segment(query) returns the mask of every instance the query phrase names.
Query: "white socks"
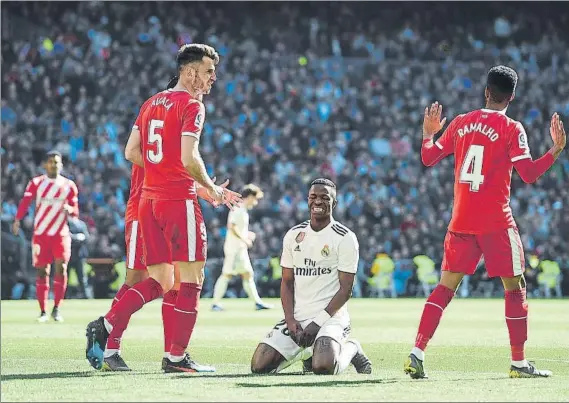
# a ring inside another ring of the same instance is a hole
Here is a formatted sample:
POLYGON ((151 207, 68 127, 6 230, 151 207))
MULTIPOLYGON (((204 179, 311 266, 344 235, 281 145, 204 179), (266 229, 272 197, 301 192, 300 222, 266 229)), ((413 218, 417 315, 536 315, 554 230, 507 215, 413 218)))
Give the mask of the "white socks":
POLYGON ((118 353, 120 356, 120 350, 116 349, 105 349, 104 354, 104 358, 108 358, 112 356, 116 353, 118 353))
POLYGON ((529 364, 527 360, 525 359, 520 361, 516 361, 512 360, 511 362, 511 365, 518 368, 529 367, 529 364))
POLYGON ((424 351, 416 347, 415 347, 411 350, 411 354, 415 355, 419 360, 424 361, 425 359, 425 355, 424 351))
POLYGON ((351 361, 358 351, 358 347, 354 343, 347 341, 349 342, 344 343, 342 347, 340 355, 336 365, 334 373, 339 374, 346 370, 350 366, 351 361))
POLYGON ((222 274, 218 279, 214 287, 213 300, 213 304, 215 305, 219 304, 219 303, 224 296, 227 290, 229 280, 226 276, 222 274))
POLYGON ((110 323, 105 317, 104 320, 104 325, 108 333, 112 333, 111 332, 113 328, 113 327, 110 323))
POLYGON ((244 290, 249 297, 249 298, 254 300, 256 303, 261 304, 262 302, 261 298, 259 297, 254 279, 254 277, 251 273, 249 280, 247 280, 243 279, 242 283, 243 287, 244 290))

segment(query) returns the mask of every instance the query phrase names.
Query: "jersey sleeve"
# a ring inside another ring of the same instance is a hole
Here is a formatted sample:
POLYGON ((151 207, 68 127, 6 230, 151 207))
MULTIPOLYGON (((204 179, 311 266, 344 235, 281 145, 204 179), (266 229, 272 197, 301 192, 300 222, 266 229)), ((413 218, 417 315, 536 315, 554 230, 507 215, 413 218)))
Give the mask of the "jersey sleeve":
POLYGON ((352 273, 356 273, 358 267, 359 257, 359 244, 356 236, 353 232, 348 232, 342 239, 339 244, 338 251, 338 270, 343 272, 352 273))
POLYGON ((293 235, 292 231, 288 231, 283 240, 283 245, 281 259, 281 267, 286 268, 293 268, 294 266, 292 251, 292 243, 293 235))
POLYGON ((68 195, 67 197, 67 201, 68 205, 72 207, 72 211, 70 212, 70 216, 74 217, 78 217, 79 215, 78 198, 78 190, 76 184, 72 181, 70 181, 70 186, 71 190, 68 195))
POLYGON ((184 108, 182 115, 182 136, 191 136, 199 140, 203 127, 205 119, 205 107, 203 103, 197 100, 191 100, 184 108))
POLYGON ((17 220, 22 220, 27 213, 32 200, 36 197, 38 188, 38 178, 34 178, 28 182, 27 186, 25 190, 24 195, 19 204, 17 212, 15 218, 17 220))
POLYGON ((442 151, 445 156, 449 155, 454 153, 456 132, 459 125, 459 121, 463 115, 460 115, 453 119, 440 138, 434 143, 436 147, 442 151))
POLYGON ((523 126, 520 122, 517 122, 510 133, 508 144, 508 154, 511 162, 514 162, 525 159, 531 159, 530 150, 527 135, 523 126))

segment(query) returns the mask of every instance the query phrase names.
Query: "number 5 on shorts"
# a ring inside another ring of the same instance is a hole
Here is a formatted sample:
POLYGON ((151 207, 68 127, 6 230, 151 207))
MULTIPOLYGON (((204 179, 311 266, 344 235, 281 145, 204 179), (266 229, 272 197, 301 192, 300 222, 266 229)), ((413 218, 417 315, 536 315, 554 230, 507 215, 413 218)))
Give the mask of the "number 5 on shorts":
POLYGON ((156 146, 156 151, 152 150, 147 150, 147 158, 151 163, 157 164, 161 162, 163 158, 163 148, 162 144, 163 140, 162 135, 156 130, 162 129, 164 124, 163 120, 151 120, 149 128, 148 143, 152 145, 155 144, 156 146))
POLYGON ((461 168, 459 179, 461 183, 470 183, 470 191, 477 192, 479 191, 480 187, 484 180, 484 176, 482 174, 483 157, 484 151, 484 146, 478 145, 471 145, 468 150, 461 168))

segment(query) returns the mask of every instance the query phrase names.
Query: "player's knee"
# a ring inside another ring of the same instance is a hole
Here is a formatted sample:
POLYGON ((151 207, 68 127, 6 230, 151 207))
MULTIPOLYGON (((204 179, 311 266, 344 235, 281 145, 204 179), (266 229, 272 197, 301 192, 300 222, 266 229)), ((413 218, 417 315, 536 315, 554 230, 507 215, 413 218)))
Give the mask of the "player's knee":
POLYGON ((313 369, 313 373, 317 375, 333 375, 335 372, 335 368, 336 364, 334 359, 317 360, 315 361, 313 357, 312 367, 313 369))
POLYGON ((60 261, 56 261, 55 264, 55 270, 56 274, 61 275, 66 275, 67 273, 67 269, 68 265, 66 262, 60 261))
POLYGON ((130 287, 131 287, 140 282, 143 281, 148 278, 148 272, 145 270, 139 270, 129 269, 126 271, 126 275, 125 284, 130 287))
POLYGON ((242 279, 246 281, 249 281, 250 277, 251 279, 251 274, 248 272, 246 272, 241 274, 242 279))
POLYGON ((509 277, 502 277, 501 279, 504 286, 505 290, 510 291, 518 290, 524 288, 525 286, 525 281, 522 281, 523 277, 522 275, 517 275, 519 276, 509 277))
POLYGON ((49 276, 49 267, 45 267, 41 268, 38 268, 37 271, 37 276, 41 278, 44 278, 49 276))
POLYGON ((256 352, 252 357, 251 364, 251 372, 254 374, 267 374, 271 372, 270 364, 262 360, 263 355, 259 356, 256 352))

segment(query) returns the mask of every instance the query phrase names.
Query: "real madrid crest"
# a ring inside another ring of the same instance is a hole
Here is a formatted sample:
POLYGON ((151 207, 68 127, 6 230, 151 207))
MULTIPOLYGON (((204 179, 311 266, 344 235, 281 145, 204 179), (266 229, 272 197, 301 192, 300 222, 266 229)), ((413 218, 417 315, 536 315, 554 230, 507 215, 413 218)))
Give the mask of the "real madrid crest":
POLYGON ((299 232, 296 237, 295 240, 297 243, 301 243, 305 237, 305 232, 299 232))
POLYGON ((330 253, 330 250, 328 245, 326 244, 321 251, 322 256, 324 257, 328 257, 330 253))

